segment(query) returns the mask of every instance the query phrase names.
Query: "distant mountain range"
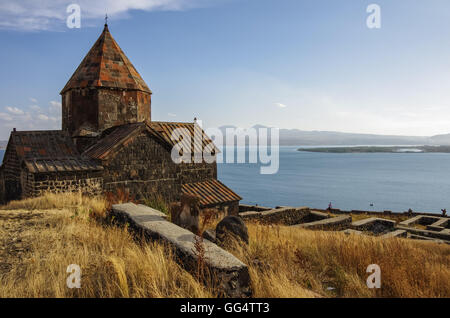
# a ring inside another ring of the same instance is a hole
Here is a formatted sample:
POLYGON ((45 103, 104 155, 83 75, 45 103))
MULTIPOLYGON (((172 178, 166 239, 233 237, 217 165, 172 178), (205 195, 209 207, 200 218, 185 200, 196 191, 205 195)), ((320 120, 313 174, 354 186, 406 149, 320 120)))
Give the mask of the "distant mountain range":
MULTIPOLYGON (((384 135, 369 134, 347 133, 328 131, 306 131, 295 129, 280 129, 280 145, 289 146, 311 146, 358 145, 450 145, 450 134, 439 135, 427 137, 415 136, 406 136, 384 135)), ((219 127, 225 136, 226 128, 237 128, 234 126, 228 125, 219 127)), ((271 128, 263 125, 256 125, 252 128, 271 128)))
MULTIPOLYGON (((295 129, 280 129, 280 145, 285 146, 314 146, 365 145, 373 146, 374 145, 450 145, 450 134, 437 135, 428 137, 414 136, 406 136, 384 135, 369 134, 347 133, 328 131, 306 131, 295 129)), ((226 132, 226 128, 238 128, 231 125, 218 127, 225 136, 226 132)), ((7 145, 7 141, 0 141, 0 149, 5 149, 7 145)), ((256 125, 252 128, 271 128, 263 125, 256 125)))

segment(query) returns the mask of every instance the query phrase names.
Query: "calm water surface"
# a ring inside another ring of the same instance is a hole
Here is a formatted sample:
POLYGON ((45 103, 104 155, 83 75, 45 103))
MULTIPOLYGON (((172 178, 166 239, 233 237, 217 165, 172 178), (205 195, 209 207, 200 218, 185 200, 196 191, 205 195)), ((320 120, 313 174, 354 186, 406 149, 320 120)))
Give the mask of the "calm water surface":
POLYGON ((357 153, 350 154, 312 153, 295 151, 300 147, 280 147, 280 168, 278 173, 273 175, 261 175, 257 164, 218 164, 218 178, 243 197, 242 203, 255 204, 269 206, 282 205, 305 206, 317 208, 327 208, 329 201, 334 207, 348 210, 355 209, 381 211, 385 210, 398 211, 405 211, 411 208, 416 211, 426 211, 439 213, 442 208, 450 209, 450 154, 430 153, 357 153))
MULTIPOLYGON (((408 153, 335 154, 298 152, 296 147, 280 147, 280 168, 278 173, 273 175, 261 175, 257 164, 218 164, 218 178, 243 197, 242 203, 270 206, 283 205, 306 206, 317 208, 326 208, 331 200, 334 208, 349 209, 406 211, 409 207, 416 211, 426 211, 439 213, 442 208, 450 209, 450 154, 428 153, 408 153)), ((0 149, 0 160, 2 160, 4 151, 0 149)))

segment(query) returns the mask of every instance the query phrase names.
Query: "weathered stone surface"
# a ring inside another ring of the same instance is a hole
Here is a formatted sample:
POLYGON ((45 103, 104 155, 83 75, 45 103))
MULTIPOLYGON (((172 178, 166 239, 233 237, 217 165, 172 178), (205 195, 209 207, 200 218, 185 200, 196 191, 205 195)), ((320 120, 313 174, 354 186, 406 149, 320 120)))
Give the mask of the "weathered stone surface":
POLYGON ((175 224, 179 226, 187 229, 196 234, 198 234, 199 230, 199 221, 200 213, 199 198, 191 195, 183 194, 181 197, 181 202, 172 203, 170 206, 171 221, 175 224))
POLYGON ((380 218, 372 217, 370 218, 364 219, 354 222, 351 224, 351 228, 354 229, 361 231, 368 231, 377 234, 388 232, 392 230, 395 226, 396 222, 391 220, 384 219, 380 218))
POLYGON ((412 218, 406 220, 399 223, 399 225, 404 226, 410 226, 415 224, 426 225, 430 225, 437 222, 441 220, 441 218, 440 217, 436 217, 423 215, 419 215, 412 218))
POLYGON ((260 206, 254 205, 239 204, 239 212, 243 212, 254 211, 258 212, 271 210, 274 208, 260 206))
POLYGON ((396 231, 389 232, 381 236, 381 238, 385 238, 402 237, 407 237, 407 232, 404 230, 394 230, 396 231))
MULTIPOLYGON (((174 224, 168 221, 162 216, 160 212, 153 209, 135 205, 131 203, 112 206, 112 213, 118 222, 130 224, 130 228, 140 234, 145 235, 148 239, 157 240, 170 245, 176 251, 177 259, 181 265, 189 271, 195 271, 198 259, 195 249, 196 237, 193 233, 174 224)), ((208 240, 204 240, 203 243, 205 250, 205 264, 216 278, 222 295, 229 297, 251 297, 250 279, 248 267, 234 256, 208 240)))
POLYGON ((343 230, 342 232, 348 235, 362 235, 363 233, 363 232, 351 229, 345 229, 347 230, 343 230))
POLYGON ((441 244, 443 243, 450 244, 450 241, 443 240, 435 238, 428 237, 415 234, 408 233, 407 238, 411 239, 420 240, 429 241, 441 244))
POLYGON ((208 240, 214 243, 216 242, 216 235, 215 230, 207 230, 203 232, 203 238, 208 240))
POLYGON ((318 220, 327 219, 327 218, 331 218, 332 217, 328 214, 323 212, 317 211, 312 211, 310 212, 312 216, 318 220))
POLYGON ((438 227, 449 228, 450 228, 450 219, 448 218, 439 218, 441 219, 432 224, 432 226, 438 227))
POLYGON ((351 218, 352 217, 343 215, 337 217, 324 219, 317 221, 306 223, 305 223, 294 225, 294 227, 309 229, 330 230, 336 230, 345 229, 349 227, 351 223, 351 218))
POLYGON ((258 212, 252 211, 239 213, 239 216, 246 220, 257 220, 266 223, 270 223, 288 225, 293 225, 301 223, 304 218, 310 214, 309 208, 305 207, 299 207, 297 208, 284 208, 268 210, 269 211, 258 212))
POLYGON ((120 210, 121 213, 125 213, 133 218, 135 222, 146 222, 150 215, 153 220, 155 216, 162 218, 167 221, 167 215, 162 212, 147 206, 141 204, 137 205, 133 203, 126 203, 122 204, 113 206, 114 210, 120 210))
POLYGON ((430 238, 434 238, 443 240, 450 241, 450 231, 448 232, 445 230, 439 232, 419 229, 403 226, 400 225, 396 228, 399 229, 406 230, 407 232, 412 234, 430 238))
POLYGON ((227 216, 221 221, 217 224, 215 232, 216 236, 216 243, 221 246, 226 246, 228 240, 233 237, 242 241, 248 244, 249 242, 248 230, 245 224, 241 218, 236 216, 227 216))

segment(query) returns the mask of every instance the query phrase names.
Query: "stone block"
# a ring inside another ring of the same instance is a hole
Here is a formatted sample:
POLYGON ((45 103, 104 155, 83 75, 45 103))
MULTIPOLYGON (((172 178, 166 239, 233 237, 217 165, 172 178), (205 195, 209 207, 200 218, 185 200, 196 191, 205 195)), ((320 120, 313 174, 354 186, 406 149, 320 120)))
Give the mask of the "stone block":
MULTIPOLYGON (((195 245, 197 236, 191 232, 167 221, 160 212, 150 208, 136 205, 131 203, 112 206, 112 214, 117 222, 130 224, 130 228, 140 235, 144 235, 148 239, 153 240, 157 240, 172 247, 176 253, 177 261, 187 270, 196 273, 198 257, 195 251, 195 245)), ((251 297, 251 292, 249 271, 247 266, 233 255, 207 240, 203 241, 205 252, 205 263, 208 268, 216 279, 219 285, 220 295, 228 297, 251 297)))

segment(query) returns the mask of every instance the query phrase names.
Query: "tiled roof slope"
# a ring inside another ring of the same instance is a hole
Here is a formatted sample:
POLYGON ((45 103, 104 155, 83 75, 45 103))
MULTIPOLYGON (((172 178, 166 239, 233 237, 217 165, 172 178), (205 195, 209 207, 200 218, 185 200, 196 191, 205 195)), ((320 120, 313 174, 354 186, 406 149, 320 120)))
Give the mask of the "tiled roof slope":
POLYGON ((91 87, 101 87, 116 88, 132 90, 137 90, 152 93, 137 71, 112 36, 106 24, 102 33, 61 92, 61 95, 69 89, 91 87))
POLYGON ((102 160, 107 158, 115 150, 121 147, 123 143, 127 141, 130 138, 136 135, 145 130, 151 131, 147 124, 144 121, 139 123, 135 123, 122 125, 111 128, 104 133, 99 141, 84 151, 83 155, 94 159, 98 159, 102 160))
MULTIPOLYGON (((148 124, 144 122, 140 123, 136 123, 123 125, 112 128, 105 132, 101 139, 95 144, 85 150, 84 155, 94 159, 99 159, 104 160, 112 153, 122 145, 123 143, 144 130, 146 130, 160 142, 170 149, 178 142, 171 139, 173 130, 177 128, 186 128, 191 135, 191 140, 193 143, 194 129, 194 123, 182 123, 160 122, 151 122, 148 124)), ((206 135, 203 130, 199 130, 204 134, 203 148, 211 142, 212 142, 206 135)))
MULTIPOLYGON (((195 127, 195 123, 168 122, 162 122, 152 121, 149 126, 156 131, 162 138, 172 146, 180 142, 172 139, 172 135, 175 129, 187 129, 191 136, 191 152, 194 153, 202 152, 212 141, 200 127, 199 128, 198 133, 202 133, 202 149, 200 149, 200 145, 196 145, 194 142, 195 127)), ((185 143, 181 142, 185 148, 189 148, 188 140, 187 139, 185 143)), ((214 146, 215 153, 219 153, 219 149, 214 146)))
POLYGON ((200 198, 200 204, 204 206, 213 205, 219 203, 223 203, 242 200, 242 198, 234 192, 219 181, 215 179, 211 179, 211 180, 195 183, 186 184, 182 185, 182 192, 186 194, 193 195, 200 198))
POLYGON ((8 147, 13 147, 20 161, 24 162, 29 171, 33 173, 40 172, 84 171, 103 170, 102 166, 97 164, 91 160, 82 158, 78 152, 69 135, 63 131, 12 131, 8 147))

